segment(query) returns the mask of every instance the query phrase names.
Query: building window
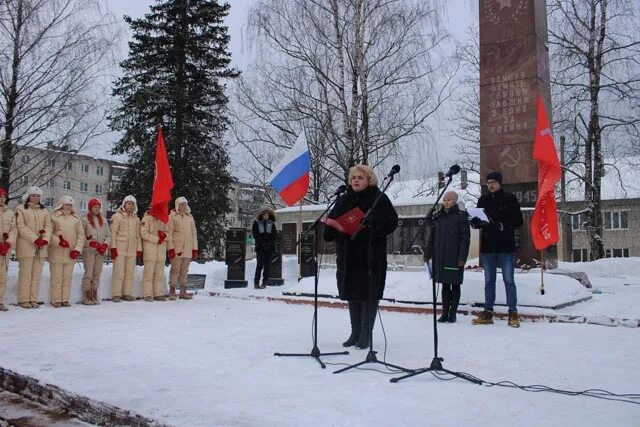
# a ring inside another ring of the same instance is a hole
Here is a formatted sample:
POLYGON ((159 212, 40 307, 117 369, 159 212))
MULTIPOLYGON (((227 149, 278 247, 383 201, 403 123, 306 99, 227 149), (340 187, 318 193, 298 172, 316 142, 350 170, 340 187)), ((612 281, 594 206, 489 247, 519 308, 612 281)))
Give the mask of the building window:
POLYGON ((51 179, 47 181, 46 186, 51 188, 55 187, 55 180, 53 179, 51 179))
POLYGON ((47 207, 53 207, 53 203, 54 203, 53 197, 48 197, 44 198, 44 205, 47 207))
POLYGON ((573 262, 585 262, 589 260, 588 257, 588 249, 573 249, 573 262))
POLYGON ((87 164, 82 164, 81 167, 81 171, 84 173, 88 173, 89 171, 89 165, 87 164))
POLYGON ((23 155, 21 159, 22 163, 25 164, 29 164, 30 162, 30 156, 26 155, 23 155))
POLYGON ((587 221, 587 212, 571 215, 572 230, 576 231, 579 230, 583 230, 585 229, 585 225, 587 221))
POLYGON ((605 256, 606 258, 610 258, 629 257, 629 249, 627 248, 623 248, 619 249, 605 249, 605 256))
POLYGON ((24 176, 20 177, 19 183, 24 186, 28 185, 29 181, 29 179, 28 175, 22 175, 24 176))
POLYGON ((55 159, 48 159, 46 163, 46 167, 53 168, 55 168, 55 159))
POLYGON ((102 166, 97 166, 96 171, 97 175, 102 176, 104 173, 104 167, 102 166))
POLYGON ((66 190, 71 190, 71 182, 69 181, 64 181, 63 185, 63 189, 66 190))
POLYGON ((88 183, 84 182, 81 182, 80 185, 80 191, 83 192, 87 192, 88 190, 88 183))
POLYGON ((628 229, 628 211, 604 211, 603 214, 603 224, 605 229, 613 230, 624 229, 628 229))
POLYGON ((82 211, 86 211, 87 209, 87 201, 85 200, 81 200, 80 205, 80 210, 82 211))
POLYGON ((65 170, 70 171, 72 170, 72 164, 71 162, 67 162, 65 166, 65 170))
POLYGON ((98 184, 96 184, 95 189, 95 194, 99 195, 102 194, 103 189, 102 185, 98 184))

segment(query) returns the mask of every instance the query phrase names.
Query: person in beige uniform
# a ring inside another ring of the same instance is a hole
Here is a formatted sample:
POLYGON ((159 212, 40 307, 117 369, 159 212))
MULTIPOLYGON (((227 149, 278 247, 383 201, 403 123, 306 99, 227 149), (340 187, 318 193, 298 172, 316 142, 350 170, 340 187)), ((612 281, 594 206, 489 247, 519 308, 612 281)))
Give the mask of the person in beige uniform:
POLYGON ((48 254, 47 250, 51 237, 52 227, 50 214, 40 202, 43 193, 39 187, 30 187, 23 198, 24 204, 16 207, 16 224, 18 232, 18 238, 16 244, 16 255, 19 265, 18 303, 21 308, 39 308, 37 301, 43 266, 48 254))
POLYGON ((167 225, 163 223, 152 215, 150 211, 146 211, 140 225, 140 233, 143 243, 143 260, 144 264, 143 275, 143 288, 145 301, 166 301, 166 297, 163 295, 164 281, 164 265, 166 258, 168 230, 167 225))
POLYGON ((101 202, 94 198, 89 200, 87 217, 83 218, 83 224, 86 237, 83 253, 84 273, 82 285, 83 295, 82 305, 96 305, 100 303, 98 295, 100 280, 104 262, 104 256, 111 242, 111 234, 109 226, 106 220, 101 214, 101 202))
POLYGON ((67 195, 60 197, 59 204, 52 213, 53 236, 49 248, 49 261, 51 277, 50 284, 50 296, 52 306, 56 308, 65 307, 70 307, 69 299, 75 263, 83 248, 85 239, 85 235, 81 220, 75 213, 73 198, 67 195))
POLYGON ((175 201, 175 209, 171 211, 169 218, 169 229, 168 254, 171 264, 170 276, 169 281, 170 291, 169 300, 176 300, 176 283, 180 284, 180 299, 192 299, 192 295, 186 291, 189 266, 192 259, 197 259, 198 255, 198 247, 197 234, 194 220, 191 214, 186 197, 178 197, 175 201))
POLYGON ((136 257, 140 257, 142 249, 140 235, 140 221, 137 215, 138 208, 135 196, 129 195, 124 198, 122 205, 112 217, 112 221, 111 230, 112 234, 110 254, 113 261, 112 288, 112 301, 118 303, 122 300, 133 301, 133 284, 136 262, 136 257))
POLYGON ((11 250, 16 244, 17 232, 15 214, 12 210, 7 208, 6 203, 8 195, 5 189, 0 188, 0 311, 8 311, 8 309, 3 303, 3 299, 7 283, 8 257, 11 250))

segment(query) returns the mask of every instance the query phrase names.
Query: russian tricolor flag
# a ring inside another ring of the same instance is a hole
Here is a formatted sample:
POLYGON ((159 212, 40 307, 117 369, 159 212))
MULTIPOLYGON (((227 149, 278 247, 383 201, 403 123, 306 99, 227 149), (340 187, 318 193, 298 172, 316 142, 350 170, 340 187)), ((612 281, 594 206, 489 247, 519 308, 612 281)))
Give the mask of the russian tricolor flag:
POLYGON ((274 170, 272 174, 269 178, 270 185, 277 191, 282 199, 288 206, 292 206, 301 200, 307 192, 309 188, 310 158, 307 142, 304 132, 302 132, 291 149, 287 153, 274 170))

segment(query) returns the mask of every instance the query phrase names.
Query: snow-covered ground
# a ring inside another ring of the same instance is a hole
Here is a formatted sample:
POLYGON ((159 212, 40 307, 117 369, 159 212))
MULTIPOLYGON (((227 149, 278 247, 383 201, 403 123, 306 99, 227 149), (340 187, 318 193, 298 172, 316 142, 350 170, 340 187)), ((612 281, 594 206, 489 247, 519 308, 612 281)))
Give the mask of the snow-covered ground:
MULTIPOLYGON (((367 352, 350 349, 350 355, 323 357, 324 362, 340 364, 323 370, 311 357, 274 358, 273 352, 310 352, 313 307, 255 300, 243 296, 280 294, 283 290, 308 292, 314 286, 310 278, 296 285, 293 262, 285 261, 286 286, 257 291, 252 289, 222 290, 225 268, 220 263, 193 265, 192 273, 208 273, 207 288, 239 298, 215 298, 200 292, 192 301, 112 303, 104 302, 98 307, 75 306, 57 310, 47 304, 38 311, 13 308, 0 316, 0 366, 176 426, 454 426, 481 423, 496 426, 601 425, 638 426, 640 405, 598 399, 475 385, 462 380, 442 381, 426 374, 392 385, 388 380, 395 375, 360 369, 333 375, 341 366, 362 361, 367 352)), ((640 371, 637 367, 640 344, 638 328, 610 328, 594 325, 525 322, 520 329, 509 328, 503 320, 486 327, 470 325, 470 316, 460 316, 457 324, 439 326, 440 352, 447 369, 467 372, 488 381, 509 380, 522 385, 540 384, 575 391, 598 388, 618 393, 640 393, 640 371)), ((596 292, 591 300, 560 310, 561 313, 637 317, 640 312, 640 262, 639 258, 560 266, 588 273, 596 292)), ((415 369, 429 364, 433 355, 432 319, 424 315, 382 312, 383 329, 377 322, 374 339, 380 358, 397 365, 415 369)), ((348 334, 347 310, 320 308, 318 345, 323 352, 342 351, 341 342, 348 334)), ((387 296, 429 300, 430 286, 421 284, 419 273, 390 272, 387 296)), ((522 301, 588 291, 563 279, 545 278, 546 296, 526 292, 529 273, 517 275, 522 301)), ((463 292, 470 302, 482 282, 468 273, 463 292)), ((333 293, 335 287, 330 269, 322 273, 321 292, 333 293)), ((364 365, 366 369, 385 370, 381 365, 364 365)), ((40 299, 47 301, 44 285, 40 299)), ((108 286, 103 287, 102 296, 108 296, 108 286)), ((79 270, 73 284, 79 287, 79 270)), ((248 278, 254 265, 249 263, 248 278)), ((12 285, 7 296, 16 291, 12 285)))

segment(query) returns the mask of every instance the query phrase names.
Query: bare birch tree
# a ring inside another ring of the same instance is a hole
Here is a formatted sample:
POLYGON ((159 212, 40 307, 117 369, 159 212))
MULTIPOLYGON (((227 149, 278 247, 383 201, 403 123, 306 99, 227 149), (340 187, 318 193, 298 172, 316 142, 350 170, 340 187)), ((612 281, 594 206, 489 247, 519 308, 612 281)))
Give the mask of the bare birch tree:
MULTIPOLYGON (((96 0, 0 0, 0 109, 2 124, 0 139, 0 185, 7 190, 22 177, 12 174, 15 159, 28 147, 49 148, 52 157, 59 148, 69 152, 76 152, 96 139, 106 128, 104 121, 104 106, 108 99, 109 72, 117 62, 112 55, 117 32, 116 18, 102 10, 104 5, 96 0)), ((34 184, 57 172, 44 169, 48 158, 45 152, 26 167, 20 167, 21 175, 30 174, 34 184)))
POLYGON ((455 110, 452 121, 453 128, 451 132, 456 138, 462 142, 457 145, 456 150, 457 159, 462 169, 480 174, 480 81, 479 54, 480 50, 479 43, 479 29, 477 24, 469 27, 467 32, 468 38, 459 45, 456 50, 456 56, 460 63, 460 74, 461 82, 454 99, 455 110))
POLYGON ((640 33, 637 23, 638 3, 621 0, 552 0, 549 4, 550 23, 549 40, 552 62, 552 89, 554 96, 554 113, 557 133, 568 134, 569 152, 573 154, 568 163, 574 166, 582 177, 585 199, 588 203, 587 222, 585 226, 590 242, 590 257, 595 260, 604 257, 604 251, 601 197, 601 180, 605 172, 605 158, 615 155, 623 147, 629 148, 634 145, 630 136, 637 135, 640 122, 638 103, 640 96, 640 33))
POLYGON ((438 53, 449 35, 440 26, 440 10, 435 1, 353 0, 260 0, 250 14, 250 23, 259 51, 256 64, 245 72, 237 88, 237 107, 234 128, 237 141, 249 150, 263 168, 270 170, 272 159, 292 144, 299 133, 305 130, 314 159, 312 199, 319 200, 327 189, 344 180, 349 167, 355 163, 361 162, 376 166, 392 153, 400 142, 421 134, 428 126, 428 120, 450 95, 454 72, 438 53))

